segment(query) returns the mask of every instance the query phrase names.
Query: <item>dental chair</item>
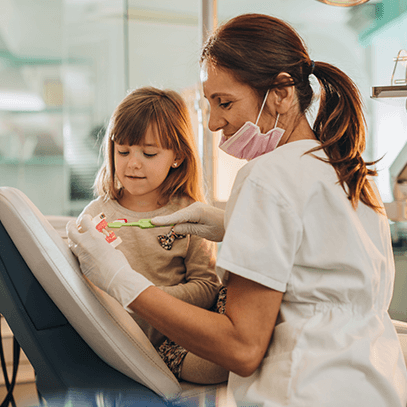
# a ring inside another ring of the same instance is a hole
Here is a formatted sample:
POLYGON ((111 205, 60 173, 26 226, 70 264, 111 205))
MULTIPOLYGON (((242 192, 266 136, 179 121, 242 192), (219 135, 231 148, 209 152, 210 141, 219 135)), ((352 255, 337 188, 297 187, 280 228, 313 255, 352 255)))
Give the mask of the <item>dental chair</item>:
MULTIPOLYGON (((19 190, 8 187, 0 187, 0 312, 5 318, 15 337, 34 369, 40 402, 45 401, 47 406, 180 406, 214 406, 219 407, 229 405, 226 395, 226 384, 205 386, 179 382, 167 367, 143 332, 118 302, 83 277, 76 258, 71 252, 63 238, 50 223, 61 219, 44 217, 31 201, 19 190)), ((62 219, 63 230, 67 219, 62 219)))

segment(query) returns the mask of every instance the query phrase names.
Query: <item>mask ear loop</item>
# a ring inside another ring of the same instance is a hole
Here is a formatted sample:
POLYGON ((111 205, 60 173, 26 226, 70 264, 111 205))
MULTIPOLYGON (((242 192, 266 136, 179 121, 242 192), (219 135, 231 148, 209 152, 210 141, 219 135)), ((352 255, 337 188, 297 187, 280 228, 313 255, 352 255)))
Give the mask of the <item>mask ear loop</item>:
POLYGON ((280 115, 281 114, 277 113, 276 121, 273 129, 274 129, 278 126, 277 125, 279 118, 280 115))
POLYGON ((269 89, 268 89, 264 98, 260 111, 256 120, 255 126, 256 124, 256 127, 258 122, 264 107, 267 100, 267 98, 269 93, 269 89))

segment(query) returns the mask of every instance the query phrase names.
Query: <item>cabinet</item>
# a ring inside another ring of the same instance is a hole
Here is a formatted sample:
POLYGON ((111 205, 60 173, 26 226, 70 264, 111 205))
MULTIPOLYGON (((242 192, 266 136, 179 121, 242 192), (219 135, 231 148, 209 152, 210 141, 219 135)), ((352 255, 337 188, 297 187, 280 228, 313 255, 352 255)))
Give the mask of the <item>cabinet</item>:
POLYGON ((74 215, 79 213, 85 204, 92 199, 92 185, 97 169, 98 150, 91 129, 93 130, 91 102, 83 106, 84 97, 81 101, 82 105, 77 106, 67 97, 66 86, 70 79, 77 79, 71 72, 88 71, 91 60, 84 58, 72 58, 68 56, 52 57, 19 57, 4 49, 0 54, 0 67, 5 67, 0 78, 0 186, 11 186, 22 190, 45 215, 74 215))
MULTIPOLYGON (((96 0, 88 1, 48 0, 24 1, 24 13, 18 8, 19 0, 6 1, 10 8, 3 8, 0 23, 0 92, 8 90, 25 92, 38 97, 40 101, 36 107, 3 108, 0 96, 0 185, 14 186, 22 190, 45 215, 77 215, 93 197, 92 187, 97 171, 101 164, 100 143, 112 112, 130 89, 149 85, 164 88, 171 88, 185 94, 189 91, 195 96, 199 75, 199 31, 198 27, 199 1, 181 0, 174 2, 160 1, 156 2, 132 0, 96 0), (10 37, 2 41, 4 35, 10 37)), ((190 111, 195 115, 193 98, 190 111)))
POLYGON ((62 59, 48 58, 16 57, 13 53, 4 51, 0 52, 0 65, 6 66, 0 80, 0 185, 16 187, 26 193, 30 198, 45 214, 58 214, 66 208, 67 195, 65 191, 67 180, 64 156, 63 135, 63 96, 61 74, 62 59))

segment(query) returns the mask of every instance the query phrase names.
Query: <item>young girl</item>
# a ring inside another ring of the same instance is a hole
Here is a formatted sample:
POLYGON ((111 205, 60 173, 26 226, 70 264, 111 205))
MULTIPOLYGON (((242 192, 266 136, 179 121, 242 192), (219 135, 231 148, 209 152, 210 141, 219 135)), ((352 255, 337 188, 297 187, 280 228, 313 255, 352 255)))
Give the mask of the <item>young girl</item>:
MULTIPOLYGON (((94 187, 98 197, 85 208, 81 215, 88 214, 94 217, 103 211, 108 223, 123 218, 131 222, 172 213, 197 201, 204 201, 200 164, 187 107, 180 95, 173 91, 145 87, 133 91, 126 96, 113 113, 104 139, 104 162, 97 176, 94 187)), ((141 229, 137 227, 123 226, 113 231, 123 241, 116 248, 123 252, 131 266, 154 284, 173 296, 194 305, 208 309, 215 305, 220 287, 219 280, 215 272, 215 247, 213 243, 195 236, 175 234, 171 227, 141 229)), ((227 372, 215 365, 197 357, 171 342, 135 313, 131 313, 175 375, 181 379, 203 383, 221 382, 227 380, 227 372)))

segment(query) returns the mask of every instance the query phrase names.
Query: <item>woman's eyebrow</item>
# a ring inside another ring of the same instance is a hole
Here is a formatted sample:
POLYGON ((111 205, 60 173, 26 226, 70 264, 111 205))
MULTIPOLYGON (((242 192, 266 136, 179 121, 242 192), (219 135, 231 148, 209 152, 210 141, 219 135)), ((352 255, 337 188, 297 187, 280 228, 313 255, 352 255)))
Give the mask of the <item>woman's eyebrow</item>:
POLYGON ((209 97, 212 99, 219 97, 231 97, 231 94, 228 93, 218 92, 213 94, 209 97))

